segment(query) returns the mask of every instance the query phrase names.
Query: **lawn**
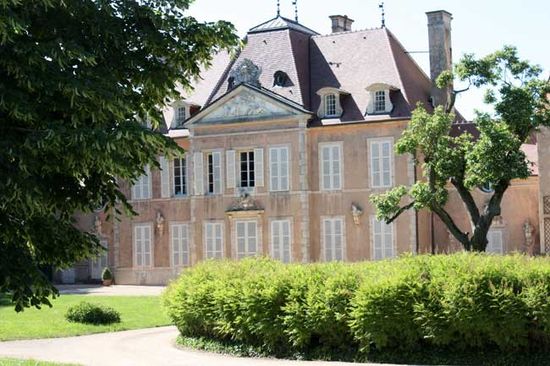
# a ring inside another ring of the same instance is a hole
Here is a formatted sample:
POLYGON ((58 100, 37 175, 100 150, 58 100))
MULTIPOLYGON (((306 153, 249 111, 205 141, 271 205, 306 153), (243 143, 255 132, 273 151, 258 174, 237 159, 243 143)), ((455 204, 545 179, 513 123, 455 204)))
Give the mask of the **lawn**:
POLYGON ((66 364, 40 361, 32 360, 26 360, 7 358, 0 358, 0 366, 78 366, 74 364, 66 364))
POLYGON ((156 296, 95 296, 73 295, 62 295, 52 301, 53 307, 44 306, 40 309, 33 308, 27 309, 20 313, 16 313, 13 307, 6 298, 0 298, 0 341, 24 339, 61 337, 153 327, 169 325, 170 321, 160 307, 160 297, 156 296), (83 301, 102 304, 112 307, 121 313, 121 323, 109 325, 88 325, 68 322, 64 316, 68 307, 83 301))

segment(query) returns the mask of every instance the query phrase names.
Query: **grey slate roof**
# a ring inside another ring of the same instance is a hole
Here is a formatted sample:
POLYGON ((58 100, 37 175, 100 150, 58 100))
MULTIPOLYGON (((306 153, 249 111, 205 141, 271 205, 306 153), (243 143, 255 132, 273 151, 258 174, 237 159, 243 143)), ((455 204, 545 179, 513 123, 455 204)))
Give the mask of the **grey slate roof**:
POLYGON ((278 16, 261 24, 252 28, 247 33, 250 34, 264 32, 269 31, 286 29, 290 29, 312 35, 317 35, 318 33, 306 27, 295 21, 281 16, 278 16))

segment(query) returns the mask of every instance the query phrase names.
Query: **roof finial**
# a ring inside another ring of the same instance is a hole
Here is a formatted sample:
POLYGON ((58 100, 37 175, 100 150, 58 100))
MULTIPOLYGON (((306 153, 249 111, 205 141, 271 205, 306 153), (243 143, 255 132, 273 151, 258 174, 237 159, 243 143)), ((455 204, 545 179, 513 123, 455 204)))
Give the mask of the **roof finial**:
POLYGON ((381 10, 381 28, 385 28, 385 18, 384 1, 380 2, 378 6, 381 10))
POLYGON ((277 0, 277 17, 281 16, 280 15, 280 0, 277 0))
POLYGON ((292 2, 292 6, 293 4, 295 8, 295 21, 298 22, 298 6, 297 4, 298 0, 293 0, 292 2))

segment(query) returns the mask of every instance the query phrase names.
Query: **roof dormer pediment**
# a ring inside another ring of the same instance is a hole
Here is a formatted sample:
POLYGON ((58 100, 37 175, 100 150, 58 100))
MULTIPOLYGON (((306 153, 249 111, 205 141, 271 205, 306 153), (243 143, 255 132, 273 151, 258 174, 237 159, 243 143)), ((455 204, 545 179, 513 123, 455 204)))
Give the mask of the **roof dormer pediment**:
POLYGON ((301 106, 268 90, 262 88, 258 88, 247 84, 240 84, 220 98, 212 103, 193 117, 186 123, 186 127, 190 127, 198 125, 235 123, 261 120, 276 119, 289 116, 298 115, 311 114, 301 106))

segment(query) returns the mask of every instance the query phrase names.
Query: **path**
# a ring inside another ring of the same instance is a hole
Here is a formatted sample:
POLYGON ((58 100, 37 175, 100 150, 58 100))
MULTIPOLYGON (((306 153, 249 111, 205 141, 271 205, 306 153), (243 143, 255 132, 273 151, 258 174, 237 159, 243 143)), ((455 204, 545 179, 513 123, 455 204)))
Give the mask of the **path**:
POLYGON ((146 286, 124 285, 114 285, 110 286, 94 285, 56 285, 61 295, 66 294, 91 295, 98 296, 159 296, 166 287, 164 286, 146 286))
POLYGON ((93 366, 152 366, 156 365, 169 366, 286 366, 294 365, 322 366, 335 366, 352 365, 357 366, 358 364, 336 362, 300 361, 291 361, 267 359, 241 358, 205 352, 179 349, 175 347, 175 340, 178 333, 174 326, 164 327, 63 338, 0 342, 0 357, 32 358, 37 360, 72 363, 93 366))

